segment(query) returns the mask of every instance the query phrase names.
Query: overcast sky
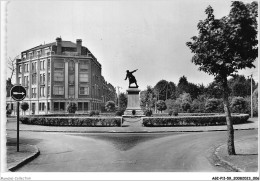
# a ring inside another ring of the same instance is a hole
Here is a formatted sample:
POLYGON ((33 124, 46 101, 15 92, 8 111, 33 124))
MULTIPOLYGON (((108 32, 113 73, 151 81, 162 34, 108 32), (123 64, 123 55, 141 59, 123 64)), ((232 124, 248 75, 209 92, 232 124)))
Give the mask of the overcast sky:
MULTIPOLYGON (((147 85, 153 86, 160 80, 164 79, 168 81, 173 81, 176 85, 180 77, 185 75, 189 82, 206 85, 213 81, 213 77, 198 71, 198 67, 191 63, 192 54, 186 44, 192 36, 198 35, 197 26, 198 21, 206 18, 204 11, 208 5, 213 6, 215 17, 219 18, 228 14, 230 9, 231 1, 223 0, 150 0, 138 0, 131 1, 125 0, 121 1, 117 0, 104 1, 101 0, 97 1, 12 1, 7 4, 7 57, 14 57, 22 51, 44 43, 54 42, 57 37, 61 36, 63 40, 71 41, 75 42, 78 39, 82 39, 82 44, 87 47, 95 56, 102 65, 102 73, 106 80, 115 86, 120 86, 125 90, 128 86, 128 81, 124 81, 126 70, 130 70, 139 69, 134 74, 141 89, 145 89, 147 85)), ((258 69, 251 69, 240 72, 246 76, 254 72, 254 78, 258 80, 257 75, 258 69)))

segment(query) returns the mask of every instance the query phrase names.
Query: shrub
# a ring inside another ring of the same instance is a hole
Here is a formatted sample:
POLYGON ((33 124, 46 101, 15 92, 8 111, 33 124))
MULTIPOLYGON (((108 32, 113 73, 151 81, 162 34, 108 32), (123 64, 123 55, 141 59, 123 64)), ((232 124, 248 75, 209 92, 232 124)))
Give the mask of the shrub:
POLYGON ((190 110, 191 106, 189 102, 186 101, 181 103, 181 108, 182 106, 183 111, 188 112, 186 111, 190 110))
POLYGON ((95 111, 95 115, 100 115, 100 111, 96 110, 98 111, 95 111))
POLYGON ((161 100, 159 100, 156 102, 156 106, 158 110, 162 112, 162 111, 167 109, 167 107, 165 101, 161 100))
POLYGON ((136 114, 136 110, 132 110, 132 115, 135 115, 136 114))
POLYGON ((20 121, 24 124, 40 125, 49 126, 80 126, 84 127, 103 126, 121 126, 121 124, 122 118, 118 117, 113 117, 109 118, 105 117, 62 117, 64 118, 58 117, 40 117, 42 118, 36 117, 30 117, 22 116, 24 117, 20 117, 20 121))
POLYGON ((173 110, 170 110, 168 114, 170 115, 168 116, 172 116, 173 114, 173 110))
POLYGON ((77 110, 77 104, 73 102, 70 102, 67 106, 67 112, 70 113, 75 113, 77 110))
POLYGON ((247 104, 246 100, 244 98, 240 97, 234 97, 231 102, 231 106, 232 112, 237 113, 244 113, 246 112, 247 104))
POLYGON ((95 111, 91 110, 93 111, 90 111, 89 116, 94 116, 95 115, 95 111))
POLYGON ((125 110, 123 109, 116 111, 115 115, 118 116, 122 116, 123 115, 125 110))
MULTIPOLYGON (((202 126, 221 125, 225 125, 226 123, 226 119, 225 115, 221 114, 223 115, 219 115, 199 116, 189 116, 169 117, 146 117, 142 118, 143 124, 145 126, 202 126)), ((236 124, 244 123, 248 120, 249 116, 248 114, 242 114, 238 115, 232 115, 233 123, 236 124)))
POLYGON ((144 111, 144 115, 147 116, 152 116, 152 110, 147 109, 144 111))
POLYGON ((110 101, 106 102, 106 103, 105 107, 107 111, 111 112, 115 111, 115 103, 113 101, 110 101))
POLYGON ((26 102, 22 102, 21 104, 21 108, 24 112, 28 110, 29 108, 29 104, 26 102))
POLYGON ((205 106, 206 112, 211 113, 216 113, 223 112, 223 104, 221 100, 219 99, 208 99, 206 102, 205 106))
POLYGON ((6 111, 6 115, 9 116, 12 114, 12 110, 11 109, 7 109, 6 111))

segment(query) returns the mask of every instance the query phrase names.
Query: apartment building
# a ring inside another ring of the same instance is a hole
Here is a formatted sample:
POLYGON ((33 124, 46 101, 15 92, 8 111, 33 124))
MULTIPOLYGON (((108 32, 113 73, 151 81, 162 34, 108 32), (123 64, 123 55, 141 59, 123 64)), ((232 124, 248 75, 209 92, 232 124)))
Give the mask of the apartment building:
MULTIPOLYGON (((82 46, 82 40, 77 38, 76 43, 69 41, 64 41, 59 36, 56 41, 48 44, 40 45, 25 51, 21 52, 21 59, 17 59, 16 66, 16 83, 24 86, 27 92, 27 95, 23 102, 29 102, 29 110, 27 114, 46 114, 51 113, 66 112, 66 105, 70 102, 75 102, 78 106, 78 112, 87 112, 91 110, 101 110, 101 106, 105 104, 105 102, 111 100, 115 101, 116 97, 116 90, 114 86, 106 82, 104 77, 102 75, 102 67, 93 54, 89 51, 87 47, 82 46)), ((7 104, 11 109, 15 110, 15 106, 14 102, 11 98, 7 98, 7 104)))

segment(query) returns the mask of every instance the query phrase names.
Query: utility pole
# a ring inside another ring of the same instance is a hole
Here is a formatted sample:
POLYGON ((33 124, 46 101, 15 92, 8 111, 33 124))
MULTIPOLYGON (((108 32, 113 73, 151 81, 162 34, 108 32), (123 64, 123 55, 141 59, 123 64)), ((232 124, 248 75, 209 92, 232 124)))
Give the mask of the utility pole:
POLYGON ((248 78, 251 77, 251 118, 253 118, 253 84, 252 79, 253 75, 252 74, 248 76, 248 78))

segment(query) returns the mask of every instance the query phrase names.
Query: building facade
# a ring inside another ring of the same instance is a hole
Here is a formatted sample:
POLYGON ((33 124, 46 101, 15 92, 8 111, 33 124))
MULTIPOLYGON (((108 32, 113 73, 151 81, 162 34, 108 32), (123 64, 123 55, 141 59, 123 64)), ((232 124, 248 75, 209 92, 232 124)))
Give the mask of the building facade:
MULTIPOLYGON (((46 114, 51 113, 66 112, 67 103, 74 102, 78 105, 78 112, 88 112, 91 110, 101 110, 101 107, 104 106, 105 102, 111 100, 115 101, 116 97, 116 89, 111 84, 107 83, 102 75, 102 67, 93 54, 86 47, 82 46, 82 40, 77 38, 76 43, 69 41, 64 41, 60 38, 56 38, 55 42, 34 47, 21 53, 21 59, 17 59, 16 66, 16 84, 24 86, 27 92, 26 98, 23 100, 29 104, 29 110, 27 114, 46 114)), ((11 109, 15 110, 15 106, 10 98, 7 103, 11 109)))

